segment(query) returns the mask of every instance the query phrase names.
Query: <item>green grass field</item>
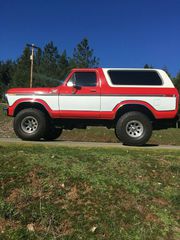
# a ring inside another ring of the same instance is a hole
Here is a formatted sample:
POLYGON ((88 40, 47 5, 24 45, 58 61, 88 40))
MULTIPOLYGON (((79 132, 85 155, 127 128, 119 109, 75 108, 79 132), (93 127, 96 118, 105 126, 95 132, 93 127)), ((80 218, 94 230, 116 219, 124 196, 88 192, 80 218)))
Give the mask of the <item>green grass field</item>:
MULTIPOLYGON (((180 150, 154 150, 138 148, 109 149, 97 148, 72 148, 43 145, 19 144, 4 144, 0 143, 0 162, 1 166, 0 175, 0 240, 45 240, 86 239, 95 240, 107 239, 114 240, 178 240, 180 236, 178 208, 179 200, 178 190, 179 170, 180 150)), ((114 131, 103 128, 89 128, 85 130, 64 131, 60 139, 63 140, 84 141, 117 142, 114 131)), ((161 131, 155 131, 149 143, 156 144, 180 145, 180 129, 170 129, 161 131)), ((15 137, 12 128, 12 119, 0 113, 0 137, 15 137)))
MULTIPOLYGON (((61 140, 82 141, 88 141, 107 142, 118 142, 117 138, 116 138, 114 133, 114 129, 109 130, 105 128, 101 127, 91 127, 86 130, 80 130, 76 129, 72 130, 65 130, 61 136, 60 138, 61 140)), ((166 129, 168 130, 154 131, 152 136, 149 142, 151 144, 155 144, 176 145, 180 145, 180 129, 166 129)), ((0 137, 16 137, 13 131, 12 126, 12 118, 8 117, 3 114, 2 113, 2 107, 3 105, 1 103, 0 108, 0 137)))
POLYGON ((179 198, 178 191, 180 150, 157 150, 122 148, 124 149, 82 148, 54 147, 45 145, 15 144, 4 144, 0 143, 0 162, 1 166, 0 177, 0 239, 22 240, 48 240, 83 239, 138 240, 178 240, 180 231, 178 224, 178 210, 179 198))

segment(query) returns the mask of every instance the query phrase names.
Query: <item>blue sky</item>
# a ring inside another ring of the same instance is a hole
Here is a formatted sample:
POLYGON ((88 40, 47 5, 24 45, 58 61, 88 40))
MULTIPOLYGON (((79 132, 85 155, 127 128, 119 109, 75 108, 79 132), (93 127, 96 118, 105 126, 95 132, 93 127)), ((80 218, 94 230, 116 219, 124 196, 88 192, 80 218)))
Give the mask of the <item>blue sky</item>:
POLYGON ((15 59, 20 56, 26 43, 34 43, 41 47, 49 41, 52 40, 59 50, 67 49, 69 56, 72 52, 74 47, 85 37, 89 38, 90 46, 95 50, 95 55, 100 58, 100 65, 103 67, 143 67, 145 63, 151 64, 159 69, 166 66, 174 77, 180 69, 180 0, 110 0, 93 0, 89 1, 77 0, 34 0, 28 1, 24 0, 0 0, 0 60, 15 59))

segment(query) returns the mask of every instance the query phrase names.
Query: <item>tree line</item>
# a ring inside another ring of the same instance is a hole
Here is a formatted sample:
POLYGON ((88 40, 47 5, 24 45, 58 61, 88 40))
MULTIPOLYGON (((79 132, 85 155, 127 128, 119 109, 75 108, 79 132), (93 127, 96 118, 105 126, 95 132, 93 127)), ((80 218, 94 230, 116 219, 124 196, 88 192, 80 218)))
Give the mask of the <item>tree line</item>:
MULTIPOLYGON (((43 49, 37 49, 34 56, 33 87, 59 86, 60 82, 64 80, 69 71, 73 68, 93 68, 99 66, 99 59, 94 54, 94 50, 89 46, 89 42, 87 38, 84 38, 74 49, 72 56, 67 56, 66 49, 60 52, 53 42, 51 41, 45 45, 43 49)), ((15 61, 11 60, 4 61, 0 61, 0 98, 2 98, 5 92, 8 88, 15 87, 29 87, 30 71, 30 62, 31 50, 29 47, 25 47, 21 56, 15 61)), ((180 92, 180 71, 175 78, 171 78, 180 92)), ((144 68, 153 68, 152 65, 145 64, 144 68)), ((167 70, 167 68, 163 69, 170 75, 167 70)))
MULTIPOLYGON (((69 71, 73 68, 94 68, 99 66, 99 59, 94 54, 94 50, 89 46, 89 42, 87 38, 84 38, 74 49, 72 56, 67 56, 66 50, 64 50, 61 53, 52 41, 51 41, 45 45, 43 49, 38 48, 34 55, 33 81, 33 87, 59 86, 60 82, 64 80, 69 71)), ((30 63, 31 49, 26 46, 23 51, 22 55, 15 61, 11 60, 4 61, 0 61, 0 99, 3 95, 8 88, 15 87, 29 87, 30 79, 30 63)))

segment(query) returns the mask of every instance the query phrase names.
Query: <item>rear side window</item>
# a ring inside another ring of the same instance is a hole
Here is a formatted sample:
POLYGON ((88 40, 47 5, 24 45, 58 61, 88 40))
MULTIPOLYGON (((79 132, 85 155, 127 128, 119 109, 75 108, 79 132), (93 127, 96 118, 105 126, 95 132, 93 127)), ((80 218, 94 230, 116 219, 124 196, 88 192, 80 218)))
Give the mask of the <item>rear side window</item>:
POLYGON ((110 77, 112 84, 117 85, 162 85, 162 81, 157 72, 155 71, 151 71, 145 70, 147 71, 131 70, 109 70, 108 73, 110 77))
POLYGON ((96 86, 97 81, 96 77, 96 73, 94 72, 76 72, 75 75, 75 80, 77 85, 80 86, 87 86, 85 87, 92 86, 96 86))

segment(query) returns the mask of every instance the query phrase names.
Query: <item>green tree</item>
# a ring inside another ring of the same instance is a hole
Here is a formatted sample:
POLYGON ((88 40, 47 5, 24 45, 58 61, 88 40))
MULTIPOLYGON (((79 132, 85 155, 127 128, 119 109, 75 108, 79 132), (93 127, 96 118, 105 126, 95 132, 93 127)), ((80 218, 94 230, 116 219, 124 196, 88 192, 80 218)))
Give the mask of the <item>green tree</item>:
POLYGON ((71 63, 73 67, 84 68, 91 68, 98 67, 99 63, 99 59, 92 54, 94 54, 94 50, 90 48, 89 43, 87 38, 84 38, 77 46, 74 50, 73 54, 73 58, 71 63))
POLYGON ((146 69, 152 69, 155 68, 151 65, 145 64, 144 67, 146 69))
POLYGON ((16 66, 15 62, 11 61, 12 60, 8 60, 5 62, 0 62, 0 79, 1 83, 3 83, 5 85, 9 85, 12 80, 12 76, 14 72, 16 66))
POLYGON ((175 85, 179 92, 180 94, 180 72, 179 72, 174 80, 175 85))
POLYGON ((42 55, 42 57, 40 67, 40 72, 44 74, 49 77, 57 77, 57 73, 58 65, 60 57, 58 50, 58 49, 55 45, 54 47, 54 43, 52 41, 45 45, 42 55))
POLYGON ((65 50, 64 50, 59 59, 58 66, 58 76, 60 80, 63 80, 66 76, 70 69, 69 61, 65 50))
POLYGON ((172 77, 169 71, 167 66, 163 66, 163 68, 162 68, 167 74, 171 79, 172 77))
POLYGON ((12 86, 15 87, 29 87, 30 75, 30 58, 31 52, 29 48, 30 47, 25 47, 25 48, 22 55, 17 61, 17 67, 15 72, 13 78, 12 86))
MULTIPOLYGON (((94 56, 94 51, 90 48, 89 43, 87 38, 84 38, 77 46, 74 50, 73 57, 68 57, 65 49, 60 55, 57 48, 52 41, 46 44, 42 50, 40 49, 36 50, 34 56, 33 81, 33 87, 40 86, 44 87, 47 86, 57 86, 60 82, 60 80, 64 80, 68 72, 73 68, 91 68, 99 66, 99 59, 94 56)), ((31 49, 29 47, 25 47, 21 56, 14 62, 10 61, 4 62, 0 62, 0 95, 9 87, 29 87, 30 81, 30 71, 31 61, 30 62, 31 49)))
POLYGON ((34 72, 39 72, 40 70, 40 68, 42 60, 42 51, 39 47, 36 52, 35 50, 34 61, 34 72))
POLYGON ((7 62, 2 62, 1 60, 0 65, 0 97, 1 99, 7 89, 10 85, 11 84, 13 75, 15 71, 16 66, 15 62, 14 62, 10 60, 5 61, 7 62))
POLYGON ((51 40, 50 42, 46 44, 43 50, 38 50, 35 55, 35 59, 34 76, 34 85, 37 86, 43 86, 41 87, 50 86, 57 86, 59 83, 58 69, 58 65, 60 60, 60 56, 57 48, 51 40))

